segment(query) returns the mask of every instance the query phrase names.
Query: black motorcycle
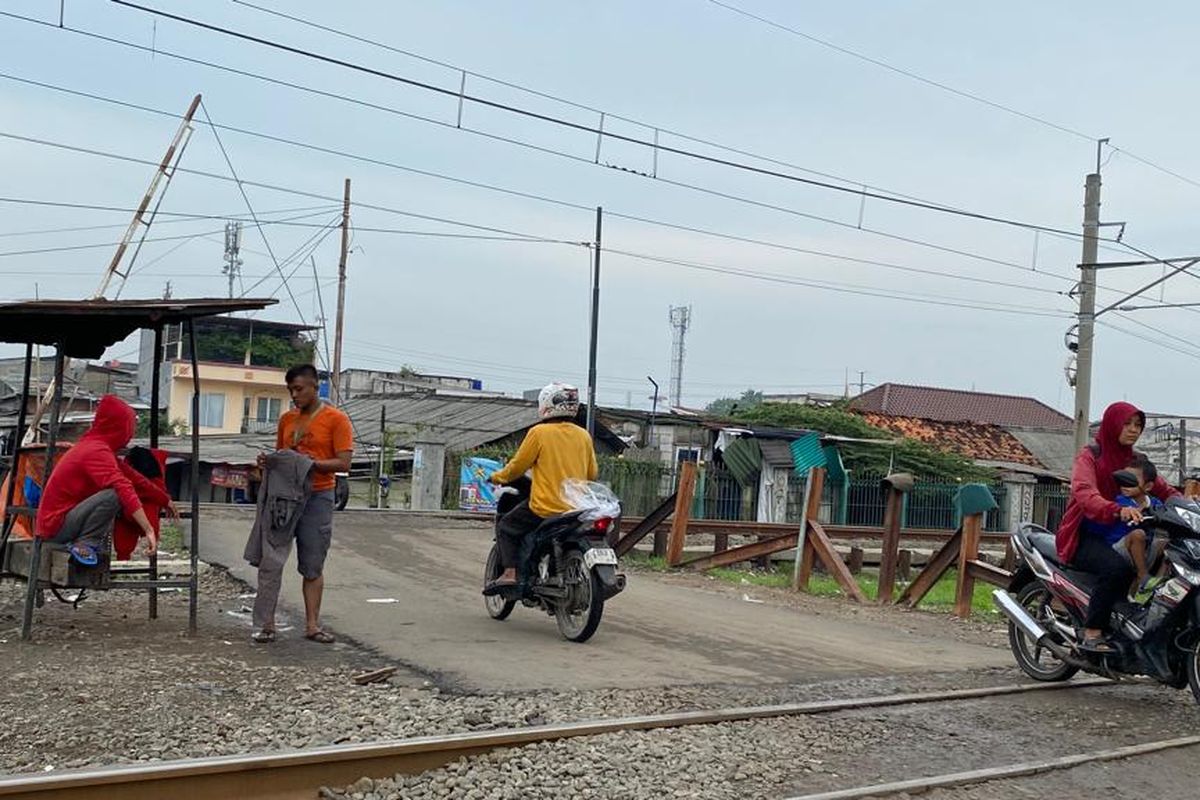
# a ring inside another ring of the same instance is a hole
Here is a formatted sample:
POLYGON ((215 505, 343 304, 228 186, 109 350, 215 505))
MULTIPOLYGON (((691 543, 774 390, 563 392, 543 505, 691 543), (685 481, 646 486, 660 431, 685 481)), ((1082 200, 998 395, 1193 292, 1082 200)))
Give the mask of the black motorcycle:
MULTIPOLYGON (((1022 563, 1007 591, 998 589, 992 594, 1000 611, 1009 619, 1009 643, 1020 669, 1038 681, 1065 681, 1080 670, 1114 678, 1141 674, 1180 690, 1189 685, 1196 700, 1200 703, 1200 505, 1176 496, 1160 508, 1147 512, 1139 528, 1168 540, 1163 556, 1169 564, 1169 575, 1144 602, 1121 602, 1114 607, 1109 640, 1117 652, 1103 654, 1091 653, 1080 648, 1086 612, 1095 577, 1062 564, 1058 559, 1054 535, 1037 525, 1023 524, 1012 535, 1012 541, 1022 563)), ((1131 485, 1128 473, 1115 473, 1118 484, 1131 485)))
MULTIPOLYGON (((485 608, 492 618, 501 621, 508 617, 518 602, 528 607, 541 609, 555 618, 561 635, 572 642, 585 642, 594 634, 600 624, 605 602, 625 589, 626 576, 618 571, 618 559, 610 543, 619 528, 619 516, 599 515, 587 509, 548 518, 535 530, 527 533, 521 548, 522 559, 518 567, 518 586, 484 597, 485 608)), ((529 496, 531 482, 522 478, 498 491, 495 537, 499 535, 499 520, 529 496)), ((502 574, 498 545, 493 544, 486 563, 484 578, 486 584, 502 574)))

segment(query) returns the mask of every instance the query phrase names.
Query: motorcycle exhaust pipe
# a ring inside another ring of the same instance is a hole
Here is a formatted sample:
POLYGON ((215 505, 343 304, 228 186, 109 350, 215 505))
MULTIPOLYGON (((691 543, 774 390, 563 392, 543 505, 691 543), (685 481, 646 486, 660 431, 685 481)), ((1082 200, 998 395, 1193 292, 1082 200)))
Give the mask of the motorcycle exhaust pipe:
POLYGON ((996 605, 1003 614, 1027 635, 1039 644, 1046 644, 1048 633, 1013 597, 1010 593, 1002 589, 993 590, 993 599, 996 605))

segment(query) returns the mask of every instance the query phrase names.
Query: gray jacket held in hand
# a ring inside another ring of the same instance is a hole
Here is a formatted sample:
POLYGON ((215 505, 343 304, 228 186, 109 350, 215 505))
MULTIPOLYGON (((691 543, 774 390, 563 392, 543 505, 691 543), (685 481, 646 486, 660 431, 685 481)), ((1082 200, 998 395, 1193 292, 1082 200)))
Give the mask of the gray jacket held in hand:
POLYGON ((244 557, 252 566, 258 567, 262 556, 263 536, 267 537, 271 543, 282 544, 290 540, 311 492, 311 476, 314 465, 313 459, 294 450, 281 450, 267 455, 262 484, 259 488, 255 521, 245 548, 244 557))

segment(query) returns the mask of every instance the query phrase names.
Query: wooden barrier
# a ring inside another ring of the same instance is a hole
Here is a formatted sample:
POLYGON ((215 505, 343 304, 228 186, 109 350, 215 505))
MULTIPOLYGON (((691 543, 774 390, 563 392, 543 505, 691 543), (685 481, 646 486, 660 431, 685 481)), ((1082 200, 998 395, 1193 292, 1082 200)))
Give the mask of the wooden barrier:
POLYGON ((665 547, 659 547, 657 531, 658 526, 671 516, 675 509, 677 493, 673 493, 645 517, 637 521, 627 533, 619 538, 614 547, 618 556, 624 556, 647 535, 652 532, 656 533, 655 555, 662 556, 665 552, 665 547))
POLYGON ((901 594, 896 603, 915 608, 925 596, 950 568, 957 563, 962 539, 962 528, 960 527, 942 547, 930 559, 922 570, 913 581, 901 594))
POLYGON ((883 530, 877 595, 876 602, 882 604, 890 604, 893 600, 899 556, 900 530, 902 519, 904 492, 889 482, 883 525, 883 530))
POLYGON ((677 566, 681 560, 690 519, 697 478, 697 464, 689 461, 683 463, 679 482, 676 493, 676 502, 667 546, 666 561, 669 566, 677 566))
POLYGON ((979 537, 983 523, 983 514, 975 514, 963 519, 961 540, 958 557, 958 569, 955 600, 955 614, 963 619, 970 616, 974 587, 974 580, 970 567, 972 563, 978 561, 979 537))

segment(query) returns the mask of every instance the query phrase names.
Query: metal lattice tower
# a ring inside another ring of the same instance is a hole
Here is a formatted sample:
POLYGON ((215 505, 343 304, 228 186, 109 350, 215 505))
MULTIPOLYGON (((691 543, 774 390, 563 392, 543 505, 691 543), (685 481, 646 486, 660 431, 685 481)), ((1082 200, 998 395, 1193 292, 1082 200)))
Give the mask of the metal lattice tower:
POLYGON ((228 296, 234 298, 234 281, 238 278, 243 261, 239 258, 240 246, 242 235, 242 221, 229 221, 225 227, 225 250, 224 259, 226 263, 222 270, 222 274, 227 276, 229 281, 228 296))
POLYGON ((687 331, 690 325, 692 311, 690 306, 671 306, 669 313, 669 320, 673 331, 671 364, 669 390, 669 406, 678 407, 682 401, 682 389, 683 369, 686 351, 685 340, 687 331))

